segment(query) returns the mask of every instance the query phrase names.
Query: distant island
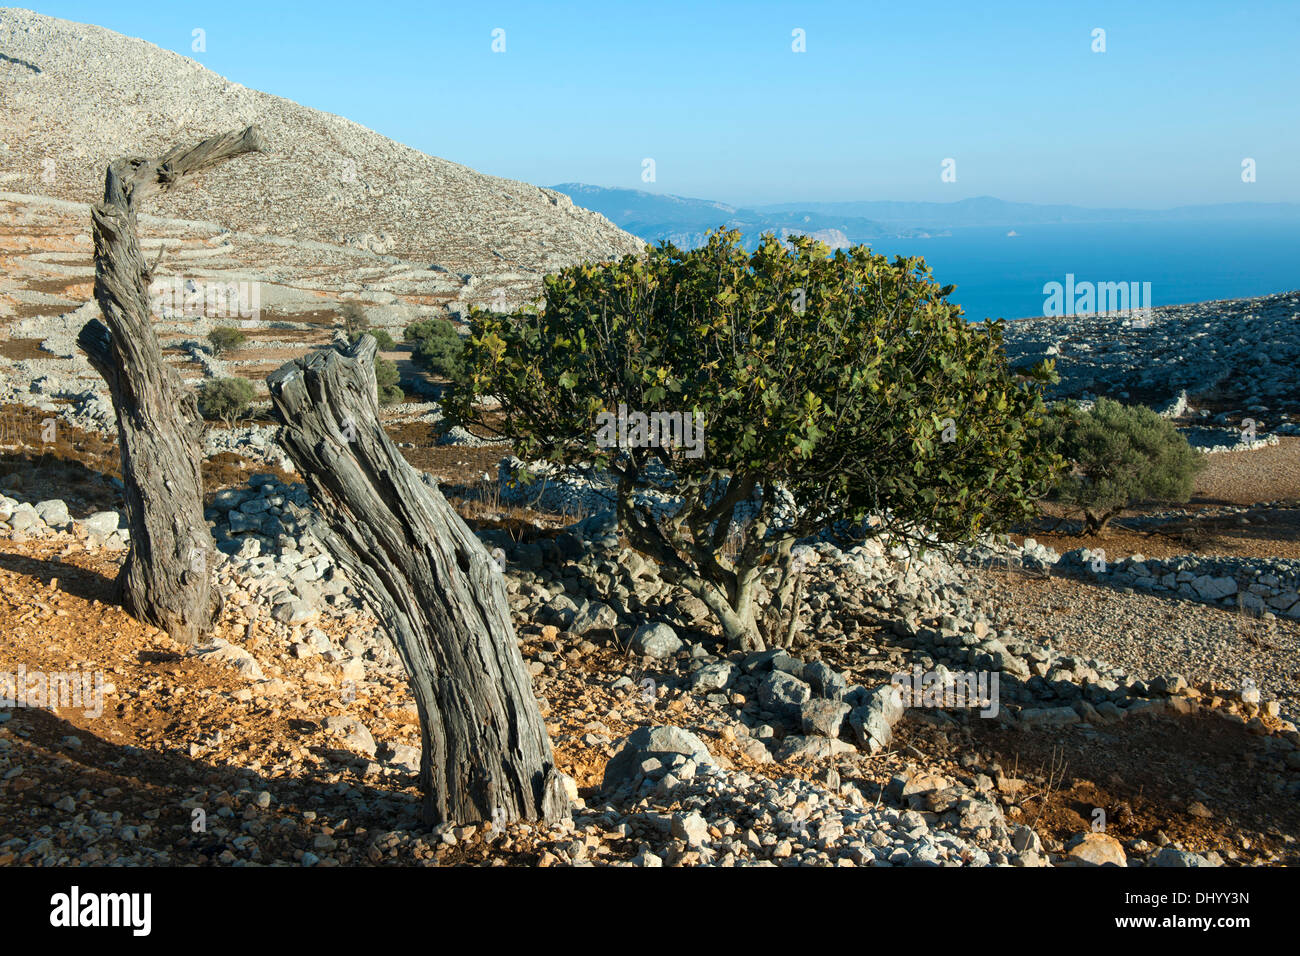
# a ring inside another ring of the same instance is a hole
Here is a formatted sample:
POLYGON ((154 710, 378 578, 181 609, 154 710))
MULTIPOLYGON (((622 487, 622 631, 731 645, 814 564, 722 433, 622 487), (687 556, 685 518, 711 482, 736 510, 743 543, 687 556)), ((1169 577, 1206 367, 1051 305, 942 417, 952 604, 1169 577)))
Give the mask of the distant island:
POLYGON ((919 239, 932 237, 930 230, 874 221, 868 217, 842 214, 834 211, 822 212, 803 207, 771 210, 738 207, 710 200, 687 198, 632 189, 598 187, 579 183, 565 183, 548 188, 569 196, 577 205, 601 214, 621 228, 649 242, 668 241, 683 249, 691 249, 703 244, 709 231, 720 227, 738 230, 746 247, 752 248, 764 233, 774 233, 782 238, 794 234, 809 235, 834 248, 876 243, 883 239, 919 239))
POLYGON ((763 233, 811 235, 835 248, 861 244, 874 245, 885 239, 928 239, 951 235, 953 229, 981 227, 1011 227, 1007 237, 1020 237, 1016 229, 1029 225, 1080 223, 1273 222, 1300 221, 1300 203, 1235 203, 1180 206, 1164 210, 1090 207, 1013 202, 990 197, 977 197, 948 203, 891 201, 797 202, 739 207, 716 201, 627 188, 611 188, 579 183, 566 183, 548 187, 571 197, 576 204, 599 213, 623 229, 649 242, 668 241, 688 250, 702 244, 709 230, 721 227, 740 230, 746 245, 751 247, 763 233))

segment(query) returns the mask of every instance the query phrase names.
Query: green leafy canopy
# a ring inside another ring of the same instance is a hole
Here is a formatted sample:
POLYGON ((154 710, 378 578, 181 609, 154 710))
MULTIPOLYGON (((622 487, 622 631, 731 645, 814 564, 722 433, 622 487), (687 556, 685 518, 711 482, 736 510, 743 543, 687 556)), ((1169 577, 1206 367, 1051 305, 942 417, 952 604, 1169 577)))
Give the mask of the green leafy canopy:
MULTIPOLYGON (((966 537, 1026 515, 1057 466, 1036 433, 1045 413, 1039 382, 1012 374, 1001 349, 1001 323, 967 323, 920 258, 885 259, 863 246, 834 252, 804 236, 781 242, 769 235, 751 255, 741 247, 738 233, 718 232, 701 248, 686 253, 666 243, 616 263, 576 265, 546 279, 542 308, 506 315, 474 310, 465 358, 469 384, 452 399, 452 415, 482 425, 473 402, 489 393, 501 401, 498 429, 518 442, 522 456, 608 464, 617 450, 596 446, 597 415, 625 403, 630 409, 703 415, 707 454, 694 460, 670 449, 646 449, 674 471, 680 488, 700 487, 724 476, 748 476, 761 485, 777 481, 795 497, 806 534, 833 521, 887 511, 895 525, 923 523, 946 538, 966 537)), ((1052 375, 1047 364, 1036 371, 1040 379, 1052 375)))
POLYGON ((1062 408, 1062 414, 1051 419, 1045 433, 1052 446, 1074 465, 1072 471, 1062 477, 1055 491, 1060 501, 1083 511, 1090 531, 1099 531, 1124 508, 1139 501, 1186 502, 1191 496, 1195 476, 1204 465, 1204 460, 1170 421, 1145 406, 1124 404, 1102 397, 1087 412, 1076 407, 1062 408))

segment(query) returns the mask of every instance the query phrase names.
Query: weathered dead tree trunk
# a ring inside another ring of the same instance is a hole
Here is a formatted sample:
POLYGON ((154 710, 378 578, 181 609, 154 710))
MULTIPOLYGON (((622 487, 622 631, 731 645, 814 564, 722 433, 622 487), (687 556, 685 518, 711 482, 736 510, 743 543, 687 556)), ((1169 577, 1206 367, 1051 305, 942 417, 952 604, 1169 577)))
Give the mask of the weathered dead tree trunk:
POLYGON ((420 716, 423 748, 421 773, 426 823, 559 819, 571 810, 563 776, 554 768, 551 744, 513 631, 503 580, 492 557, 438 491, 437 483, 408 464, 380 427, 374 369, 375 339, 364 334, 354 346, 323 349, 286 364, 267 378, 275 414, 281 425, 277 437, 304 479, 320 518, 299 515, 352 579, 393 640, 407 668, 420 716))
POLYGON ((105 321, 91 320, 81 331, 77 342, 109 386, 117 421, 131 548, 116 582, 117 599, 131 615, 165 629, 175 640, 193 644, 211 628, 216 610, 209 574, 213 542, 204 520, 200 468, 204 427, 194 395, 163 360, 153 325, 149 288, 151 275, 139 246, 136 219, 138 202, 176 184, 180 179, 229 158, 262 149, 262 139, 255 127, 206 140, 191 149, 176 147, 157 159, 119 158, 108 166, 103 201, 92 207, 96 271, 94 292, 105 321))

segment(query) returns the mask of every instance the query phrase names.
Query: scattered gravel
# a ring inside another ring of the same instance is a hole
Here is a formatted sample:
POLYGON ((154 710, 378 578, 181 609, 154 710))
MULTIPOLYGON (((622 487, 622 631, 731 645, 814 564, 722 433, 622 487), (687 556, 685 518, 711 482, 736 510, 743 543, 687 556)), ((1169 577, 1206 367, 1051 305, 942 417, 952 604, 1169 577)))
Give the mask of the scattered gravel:
POLYGON ((1269 621, 1172 597, 1137 593, 1077 579, 1043 578, 985 571, 996 591, 999 624, 1013 625, 1032 641, 1048 641, 1067 654, 1104 659, 1138 678, 1149 679, 1157 675, 1182 674, 1191 679, 1210 679, 1238 689, 1249 678, 1266 699, 1278 699, 1287 720, 1300 720, 1300 622, 1280 619, 1269 621))

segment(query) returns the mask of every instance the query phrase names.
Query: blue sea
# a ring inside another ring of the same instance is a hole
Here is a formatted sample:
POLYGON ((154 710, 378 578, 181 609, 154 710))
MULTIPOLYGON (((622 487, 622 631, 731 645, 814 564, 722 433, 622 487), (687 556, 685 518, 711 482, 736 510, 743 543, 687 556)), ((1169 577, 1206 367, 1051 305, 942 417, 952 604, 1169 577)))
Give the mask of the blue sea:
POLYGON ((1155 306, 1254 296, 1300 289, 1300 224, 1293 222, 1186 222, 1048 224, 1013 227, 1017 235, 1009 238, 1012 226, 952 229, 951 235, 924 239, 887 239, 872 245, 881 255, 922 255, 940 283, 957 285, 949 300, 961 304, 970 320, 1043 316, 1046 282, 1065 283, 1067 273, 1073 273, 1076 282, 1151 282, 1151 306, 1155 306))

